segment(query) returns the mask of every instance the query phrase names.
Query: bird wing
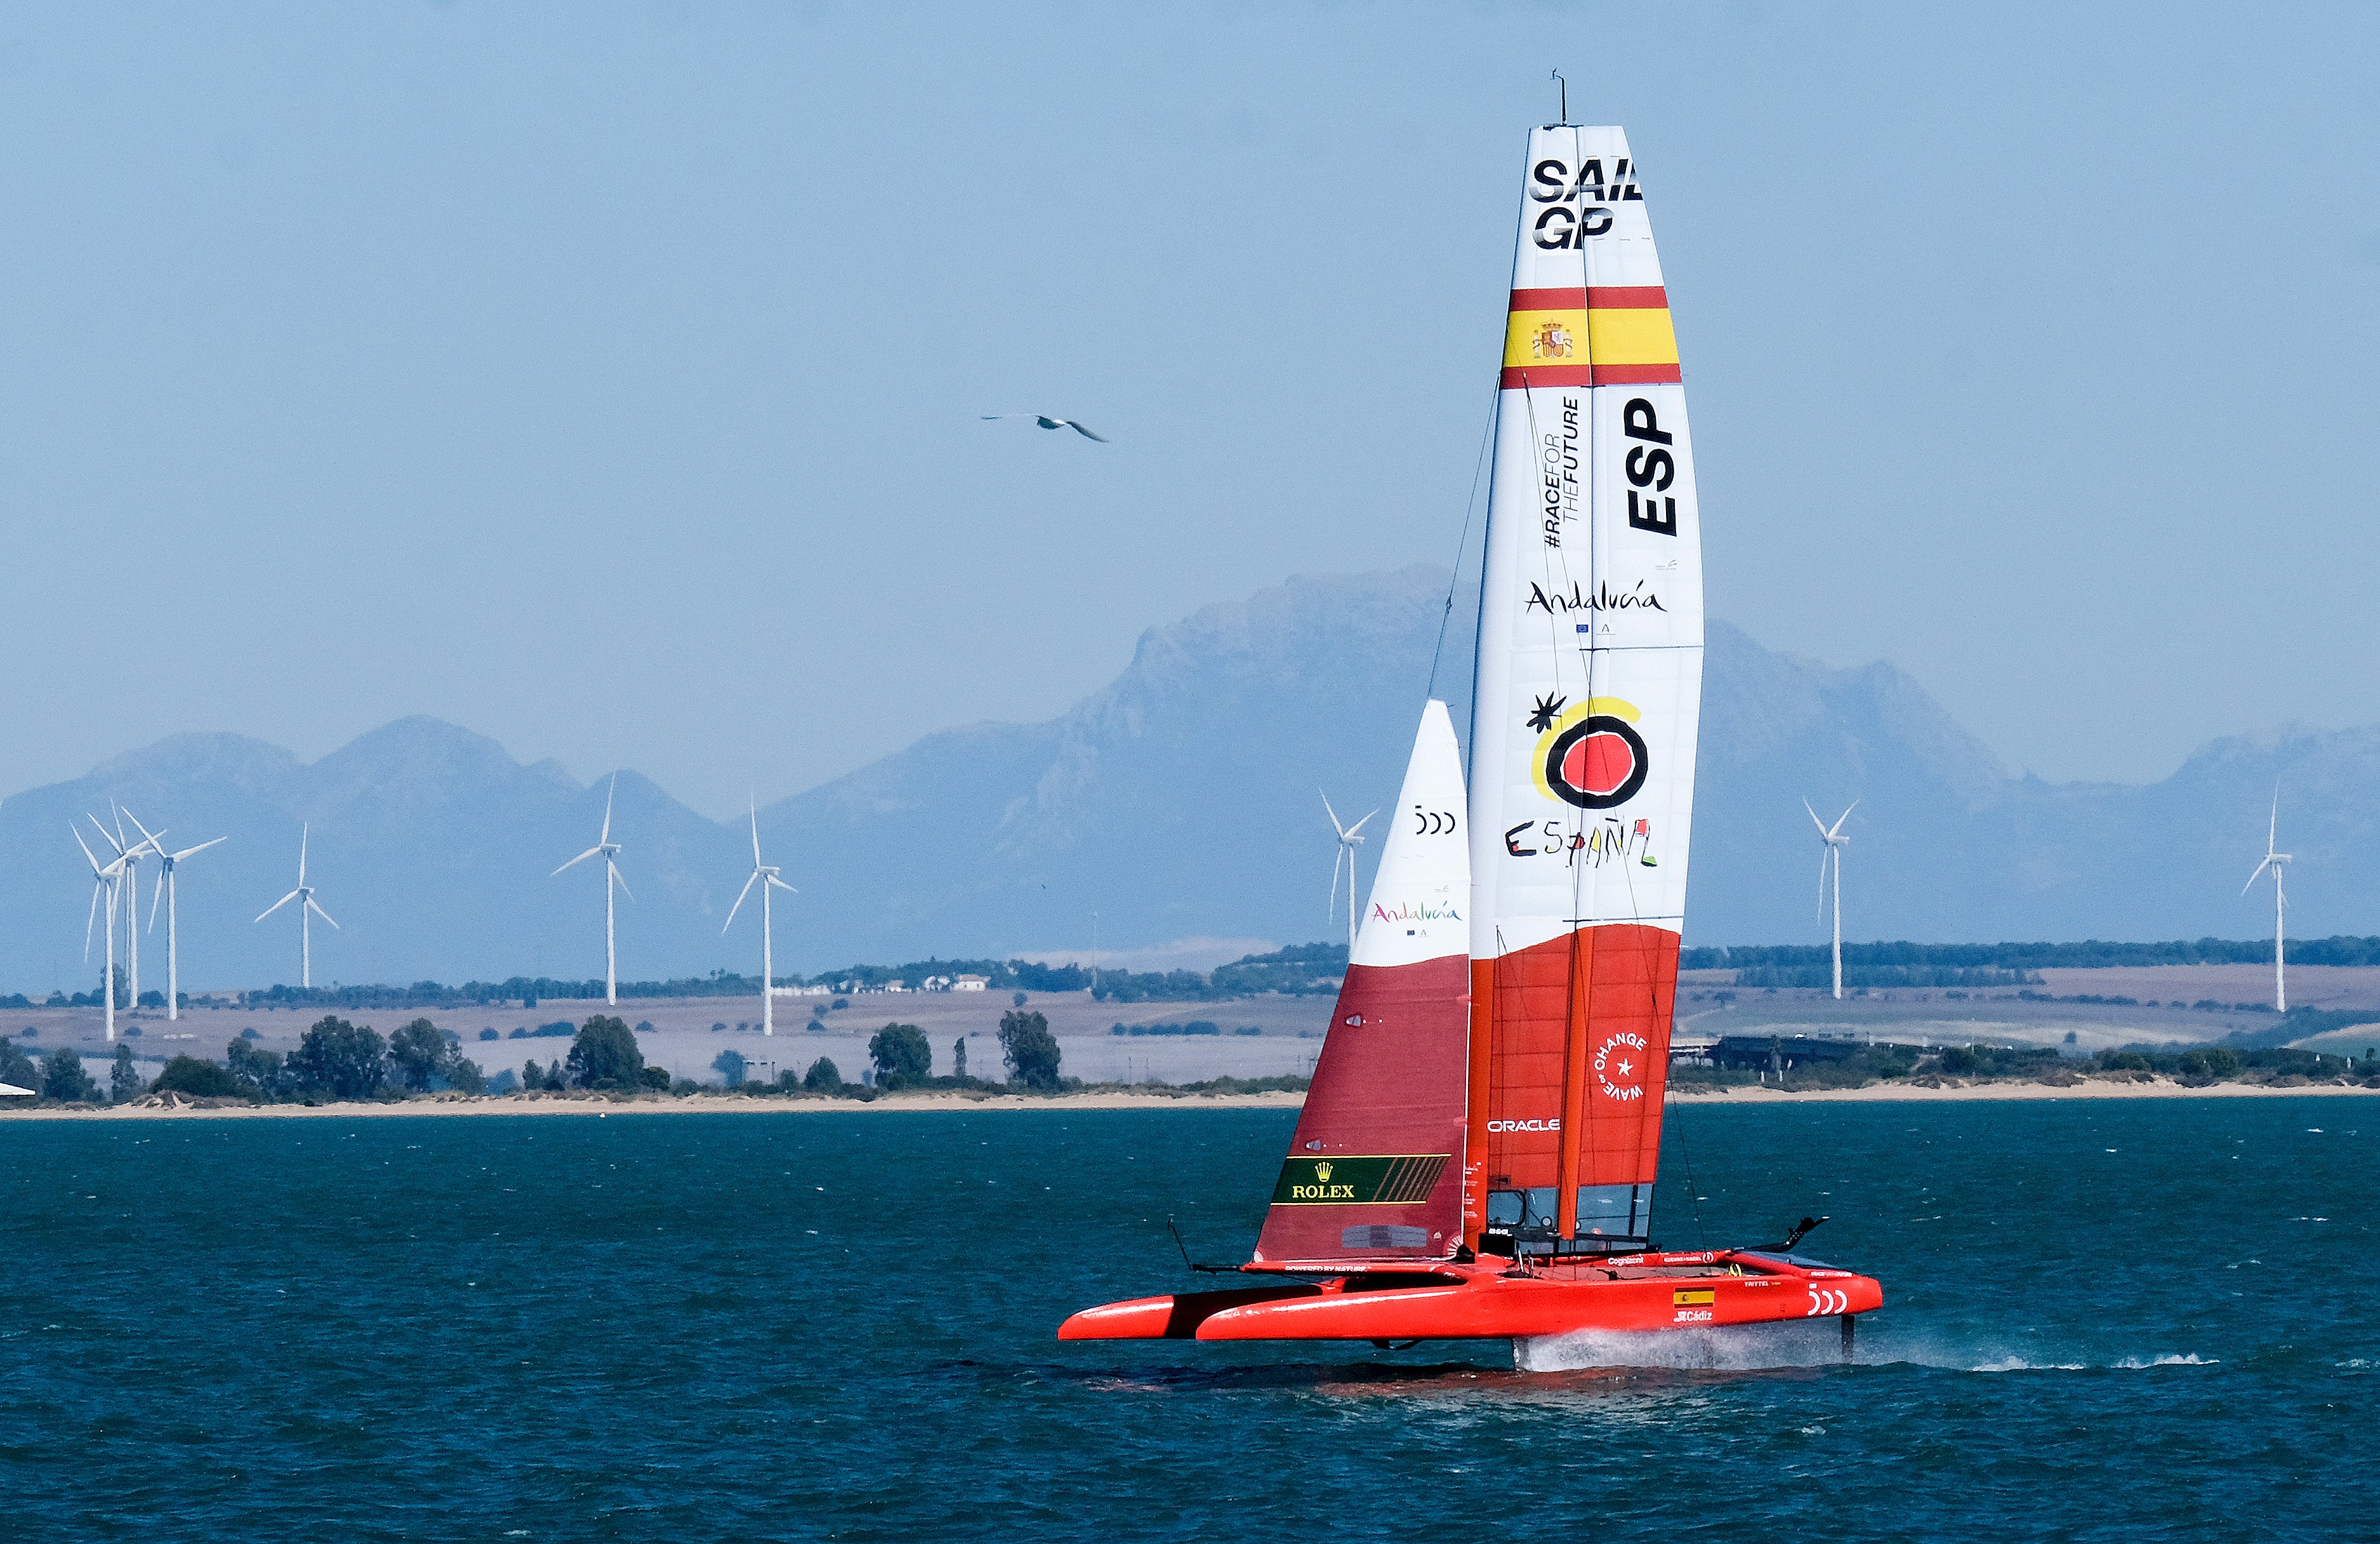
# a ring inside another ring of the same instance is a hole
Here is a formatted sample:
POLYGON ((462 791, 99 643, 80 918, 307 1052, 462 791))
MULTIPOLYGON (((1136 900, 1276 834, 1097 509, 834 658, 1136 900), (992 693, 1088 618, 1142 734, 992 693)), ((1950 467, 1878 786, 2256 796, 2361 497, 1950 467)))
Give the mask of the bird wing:
POLYGON ((1061 420, 1085 437, 1099 443, 1106 444, 1111 442, 1091 431, 1080 423, 1070 420, 1061 420))

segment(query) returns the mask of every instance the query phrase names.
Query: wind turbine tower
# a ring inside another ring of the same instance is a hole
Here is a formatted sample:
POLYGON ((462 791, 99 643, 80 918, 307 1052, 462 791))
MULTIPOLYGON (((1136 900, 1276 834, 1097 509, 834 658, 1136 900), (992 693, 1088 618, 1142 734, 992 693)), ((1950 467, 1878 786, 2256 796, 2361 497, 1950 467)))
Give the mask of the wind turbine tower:
POLYGON ((115 1039, 115 935, 119 882, 125 871, 124 859, 119 856, 103 868, 69 821, 69 831, 88 861, 94 878, 94 890, 87 925, 84 958, 89 961, 91 927, 97 920, 103 892, 105 897, 107 929, 103 991, 105 1039, 112 1042, 115 1039))
POLYGON ((2283 869, 2291 859, 2291 855, 2276 852, 2277 821, 2277 789, 2268 827, 2267 852, 2242 889, 2242 896, 2268 869, 2275 881, 2276 919, 2275 963, 2276 985, 2276 1012, 2287 1013, 2284 970, 2284 919, 2283 869))
POLYGON ((553 870, 554 876, 583 861, 600 855, 603 859, 606 870, 606 1004, 617 1005, 613 889, 627 893, 628 889, 619 872, 614 859, 622 845, 610 842, 609 830, 617 776, 614 772, 607 797, 602 825, 598 844, 553 870))
POLYGON ((152 833, 127 809, 125 814, 143 834, 149 845, 160 855, 161 873, 153 895, 149 928, 153 930, 159 898, 164 900, 168 928, 169 986, 166 995, 167 1016, 170 1022, 178 1019, 177 908, 176 873, 181 860, 229 839, 223 836, 175 853, 164 852, 160 838, 163 833, 152 833))
POLYGON ((1351 826, 1342 825, 1325 793, 1322 798, 1337 836, 1338 845, 1335 853, 1331 890, 1326 915, 1334 914, 1340 869, 1342 860, 1347 872, 1349 894, 1348 919, 1349 948, 1352 960, 1357 930, 1356 855, 1365 838, 1359 834, 1363 826, 1378 812, 1377 808, 1357 821, 1351 826))
POLYGON ((1855 800, 1829 829, 1804 799, 1804 804, 1822 839, 1819 904, 1822 914, 1826 906, 1828 882, 1828 865, 1832 865, 1833 930, 1832 935, 1833 997, 1837 1000, 1843 998, 1843 978, 1841 946, 1842 931, 1840 906, 1840 860, 1842 848, 1850 839, 1841 834, 1843 825, 1859 801, 1855 800))
POLYGON ((128 846, 123 838, 119 808, 114 810, 119 816, 113 833, 94 816, 88 817, 103 840, 117 853, 117 862, 122 865, 121 887, 127 952, 128 1008, 137 1008, 140 1002, 139 933, 137 911, 139 861, 153 844, 149 839, 128 846))
POLYGON ((253 919, 260 922, 294 900, 298 901, 301 922, 301 988, 310 989, 310 916, 319 915, 335 930, 340 926, 313 900, 314 889, 306 883, 306 854, 310 832, 307 826, 301 824, 301 847, 297 887, 253 919))
POLYGON ((760 885, 763 942, 763 1036, 773 1034, 773 998, 775 994, 772 973, 772 938, 771 892, 773 888, 797 894, 795 888, 781 881, 779 868, 763 864, 757 832, 757 807, 751 810, 751 824, 754 869, 722 928, 722 937, 755 884, 760 885))

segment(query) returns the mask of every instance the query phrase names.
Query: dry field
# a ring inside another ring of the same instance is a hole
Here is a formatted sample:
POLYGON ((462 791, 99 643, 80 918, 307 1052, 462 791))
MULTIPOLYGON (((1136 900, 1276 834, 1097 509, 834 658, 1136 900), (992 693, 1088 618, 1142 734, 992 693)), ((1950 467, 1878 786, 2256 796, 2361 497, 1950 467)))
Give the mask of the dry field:
MULTIPOLYGON (((832 999, 779 997, 774 1037, 761 1035, 759 997, 625 1001, 613 1010, 598 1000, 543 1000, 535 1007, 342 1011, 340 1015, 386 1033, 419 1015, 462 1036, 466 1052, 489 1074, 566 1053, 570 1040, 563 1036, 512 1038, 512 1031, 613 1012, 632 1025, 650 1023, 654 1030, 638 1036, 648 1062, 699 1081, 717 1080, 710 1065, 722 1049, 735 1049, 763 1077, 829 1057, 847 1079, 858 1079, 868 1037, 890 1022, 916 1023, 932 1044, 938 1075, 953 1071, 954 1040, 966 1039, 968 1068, 975 1076, 1002 1076, 997 1025, 1012 1005, 1011 993, 856 993, 812 1029, 811 1006, 832 999)), ((1196 1081, 1219 1076, 1260 1076, 1309 1072, 1331 1008, 1330 998, 1268 998, 1220 1003, 1112 1003, 1080 993, 1028 994, 1027 1007, 1045 1014, 1062 1046, 1063 1073, 1090 1081, 1196 1081), (1200 1021, 1217 1023, 1220 1036, 1116 1037, 1111 1026, 1200 1021), (1253 1037, 1230 1032, 1249 1025, 1261 1030, 1253 1037)), ((221 1060, 228 1040, 254 1027, 260 1047, 286 1053, 325 1009, 279 1010, 191 1008, 173 1023, 160 1010, 116 1016, 147 1076, 177 1052, 221 1060)), ((99 1009, 35 1009, 0 1014, 0 1030, 18 1037, 30 1055, 62 1043, 77 1047, 103 1083, 107 1057, 99 1009)))

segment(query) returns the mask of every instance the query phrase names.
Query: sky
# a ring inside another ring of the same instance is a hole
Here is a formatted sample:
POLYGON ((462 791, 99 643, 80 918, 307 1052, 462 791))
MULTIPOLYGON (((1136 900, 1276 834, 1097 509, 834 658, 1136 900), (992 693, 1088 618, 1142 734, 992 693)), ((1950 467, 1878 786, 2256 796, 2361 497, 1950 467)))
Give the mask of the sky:
POLYGON ((1117 674, 1142 630, 1287 577, 1452 561, 1493 386, 1526 128, 1555 116, 1549 68, 1568 75, 1572 118, 1627 127, 1665 261, 1693 406, 1712 611, 1790 653, 1905 668, 2010 764, 2051 779, 2155 780, 2214 736, 2380 722, 2380 652, 2370 648, 2380 207, 2380 13, 2341 6, 1443 6, 238 5, 24 6, 0 22, 1 499, 10 542, 0 793, 55 781, 174 732, 237 730, 315 758, 403 713, 435 713, 588 778, 632 765, 711 816, 808 788, 948 724, 1051 717, 1117 674), (1110 444, 978 416, 1020 409, 1080 417, 1110 444))

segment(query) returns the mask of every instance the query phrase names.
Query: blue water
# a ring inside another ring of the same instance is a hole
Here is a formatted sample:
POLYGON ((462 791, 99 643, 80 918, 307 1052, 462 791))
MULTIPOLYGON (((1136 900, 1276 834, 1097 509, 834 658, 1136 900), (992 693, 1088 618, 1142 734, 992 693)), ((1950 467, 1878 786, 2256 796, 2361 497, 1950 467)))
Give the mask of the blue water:
POLYGON ((1794 1327, 1637 1351, 1639 1366, 1518 1375, 1503 1345, 1414 1349, 1055 1343, 1051 1331, 1072 1307, 1189 1285, 1162 1226, 1171 1212, 1204 1258, 1242 1258, 1286 1142, 1291 1112, 1213 1111, 0 1124, 6 1233, 0 1234, 0 1525, 11 1538, 167 1539, 1384 1538, 1512 1527, 1695 1537, 1779 1529, 1823 1539, 2261 1539, 2374 1537, 2368 1441, 2380 1400, 2380 1333, 2360 1277, 2374 1243, 2380 1101, 2357 1098, 1942 1106, 1688 1107, 1669 1157, 1657 1232, 1670 1246, 1765 1241, 1804 1210, 1834 1214, 1804 1248, 1879 1276, 1888 1307, 1864 1323, 1857 1365, 1835 1366, 1833 1331, 1794 1327))

